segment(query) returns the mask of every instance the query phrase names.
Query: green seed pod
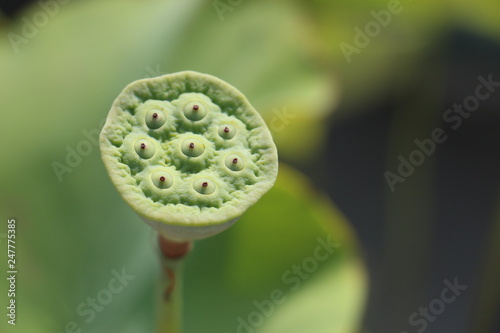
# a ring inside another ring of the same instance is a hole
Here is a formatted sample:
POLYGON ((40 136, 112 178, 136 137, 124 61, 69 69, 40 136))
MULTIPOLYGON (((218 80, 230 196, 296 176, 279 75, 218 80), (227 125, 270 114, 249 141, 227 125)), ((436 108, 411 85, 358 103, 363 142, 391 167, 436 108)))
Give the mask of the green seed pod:
POLYGON ((181 72, 137 81, 127 86, 114 102, 100 136, 100 147, 103 160, 112 181, 125 201, 150 225, 165 237, 175 241, 186 241, 208 237, 229 228, 252 205, 272 187, 277 176, 278 166, 277 152, 269 130, 260 116, 241 93, 233 87, 213 76, 192 72, 181 72))

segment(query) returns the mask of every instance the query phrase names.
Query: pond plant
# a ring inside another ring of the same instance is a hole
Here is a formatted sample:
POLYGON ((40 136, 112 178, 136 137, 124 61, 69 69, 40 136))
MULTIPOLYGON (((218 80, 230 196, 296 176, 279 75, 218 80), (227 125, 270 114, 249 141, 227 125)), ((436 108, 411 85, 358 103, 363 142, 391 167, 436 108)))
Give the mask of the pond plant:
POLYGON ((182 311, 182 264, 194 241, 215 235, 232 226, 245 211, 259 200, 274 184, 278 171, 277 150, 266 124, 242 93, 227 83, 213 76, 191 71, 186 71, 135 81, 128 85, 115 100, 100 135, 100 146, 102 158, 112 182, 126 203, 149 225, 158 232, 162 264, 168 280, 162 299, 159 328, 160 332, 181 333, 182 311))

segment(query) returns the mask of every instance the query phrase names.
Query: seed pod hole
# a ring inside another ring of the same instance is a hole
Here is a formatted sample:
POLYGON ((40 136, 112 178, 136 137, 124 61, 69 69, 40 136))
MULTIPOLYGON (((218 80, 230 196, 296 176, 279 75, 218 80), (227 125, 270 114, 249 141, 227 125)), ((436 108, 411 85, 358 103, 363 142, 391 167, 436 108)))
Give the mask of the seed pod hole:
POLYGON ((231 139, 235 136, 236 132, 236 128, 232 125, 228 124, 222 124, 224 125, 220 125, 218 131, 219 136, 223 138, 224 139, 229 140, 231 139))
POLYGON ((154 185, 159 188, 162 189, 167 189, 171 187, 173 183, 173 179, 172 175, 168 172, 167 171, 159 170, 160 171, 156 171, 151 174, 151 179, 154 185))
POLYGON ((187 156, 192 157, 197 157, 203 154, 205 150, 205 144, 199 140, 197 139, 191 138, 183 141, 181 145, 181 149, 183 153, 187 156))
POLYGON ((146 117, 145 122, 146 120, 146 125, 151 129, 157 129, 161 127, 166 121, 166 117, 164 113, 161 110, 157 109, 151 109, 146 113, 146 117))
POLYGON ((227 156, 225 160, 225 164, 227 168, 233 171, 240 171, 244 169, 245 167, 245 163, 243 159, 239 156, 235 154, 231 154, 227 156))
POLYGON ((156 148, 155 144, 151 141, 147 139, 140 139, 134 144, 134 149, 139 156, 144 159, 149 159, 154 156, 155 152, 156 152, 156 148))
POLYGON ((201 120, 205 117, 207 113, 207 109, 206 108, 201 102, 196 101, 192 101, 187 103, 186 103, 184 107, 183 108, 183 112, 186 118, 193 121, 197 121, 201 120))
POLYGON ((201 194, 207 195, 211 194, 215 191, 216 187, 214 182, 211 180, 207 178, 201 178, 193 182, 193 189, 197 192, 201 194))

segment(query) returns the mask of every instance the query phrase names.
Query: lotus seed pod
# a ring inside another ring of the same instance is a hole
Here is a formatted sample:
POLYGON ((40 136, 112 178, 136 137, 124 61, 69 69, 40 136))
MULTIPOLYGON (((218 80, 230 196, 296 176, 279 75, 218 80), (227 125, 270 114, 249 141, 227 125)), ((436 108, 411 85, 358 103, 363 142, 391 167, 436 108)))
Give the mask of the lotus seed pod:
POLYGON ((258 113, 238 90, 216 77, 195 72, 180 72, 153 78, 136 81, 127 86, 114 102, 100 136, 100 145, 103 161, 113 183, 122 197, 143 220, 167 238, 176 241, 187 241, 209 237, 228 228, 252 205, 271 188, 275 181, 278 169, 277 151, 268 128, 258 113))

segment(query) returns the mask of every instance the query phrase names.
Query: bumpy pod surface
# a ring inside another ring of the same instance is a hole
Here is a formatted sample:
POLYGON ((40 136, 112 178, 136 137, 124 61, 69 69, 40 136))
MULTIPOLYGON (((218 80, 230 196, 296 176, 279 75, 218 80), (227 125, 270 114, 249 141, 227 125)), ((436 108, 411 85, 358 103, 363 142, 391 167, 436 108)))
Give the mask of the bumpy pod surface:
POLYGON ((151 226, 170 239, 183 241, 204 238, 222 231, 230 226, 274 184, 278 170, 277 150, 266 124, 242 93, 227 83, 213 76, 187 71, 136 81, 127 86, 114 102, 100 136, 100 147, 103 161, 113 183, 125 201, 151 226))

